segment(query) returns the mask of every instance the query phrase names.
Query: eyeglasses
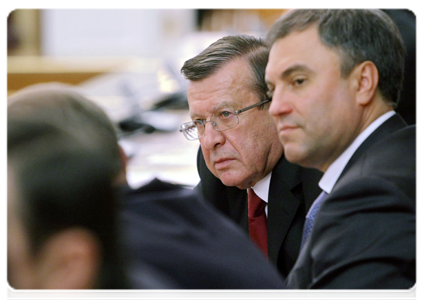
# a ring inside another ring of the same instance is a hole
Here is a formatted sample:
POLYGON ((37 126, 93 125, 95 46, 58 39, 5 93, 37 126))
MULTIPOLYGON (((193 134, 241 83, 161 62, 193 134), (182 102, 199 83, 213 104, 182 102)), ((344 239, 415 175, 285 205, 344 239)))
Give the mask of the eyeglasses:
POLYGON ((205 136, 205 127, 207 122, 210 122, 216 131, 221 132, 233 128, 239 124, 238 115, 241 113, 271 101, 271 99, 267 99, 255 104, 236 111, 231 108, 225 108, 218 111, 211 116, 209 121, 202 119, 200 119, 188 122, 181 125, 179 131, 183 133, 186 138, 191 141, 195 140, 200 139, 205 136))

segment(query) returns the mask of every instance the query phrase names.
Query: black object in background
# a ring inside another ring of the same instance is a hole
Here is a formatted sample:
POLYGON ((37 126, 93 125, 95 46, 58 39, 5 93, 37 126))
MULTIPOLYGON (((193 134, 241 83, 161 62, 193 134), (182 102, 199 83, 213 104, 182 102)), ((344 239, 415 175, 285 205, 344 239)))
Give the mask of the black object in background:
POLYGON ((397 25, 399 29, 403 39, 406 51, 405 62, 405 68, 403 88, 401 92, 399 105, 396 110, 404 119, 409 125, 416 124, 416 16, 412 11, 404 9, 393 9, 391 10, 382 10, 390 16, 397 25))

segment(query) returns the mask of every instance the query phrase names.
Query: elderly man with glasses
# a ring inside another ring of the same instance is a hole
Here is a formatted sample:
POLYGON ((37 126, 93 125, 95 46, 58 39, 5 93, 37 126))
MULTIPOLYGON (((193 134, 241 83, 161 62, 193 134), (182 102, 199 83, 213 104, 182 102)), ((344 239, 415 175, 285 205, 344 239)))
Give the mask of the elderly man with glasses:
POLYGON ((181 125, 180 130, 188 140, 199 140, 201 146, 199 150, 197 161, 198 169, 201 180, 196 189, 217 208, 243 227, 268 259, 277 266, 281 275, 285 277, 294 265, 299 252, 304 221, 307 211, 320 191, 317 183, 321 176, 320 172, 291 164, 284 158, 282 145, 279 141, 275 125, 268 111, 270 100, 266 95, 267 89, 264 78, 269 51, 261 39, 243 35, 224 37, 215 42, 197 56, 185 62, 181 72, 189 80, 188 91, 188 99, 191 121, 181 125))

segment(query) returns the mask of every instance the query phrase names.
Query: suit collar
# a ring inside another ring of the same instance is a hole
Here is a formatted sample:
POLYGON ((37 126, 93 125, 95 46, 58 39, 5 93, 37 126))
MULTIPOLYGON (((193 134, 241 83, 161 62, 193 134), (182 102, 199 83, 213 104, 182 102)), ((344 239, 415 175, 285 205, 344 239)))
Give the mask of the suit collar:
POLYGON ((360 146, 355 152, 351 158, 342 172, 338 179, 339 180, 357 160, 362 154, 366 152, 368 148, 370 148, 373 144, 396 131, 401 129, 407 126, 406 122, 403 119, 399 114, 395 114, 375 130, 360 146))
MULTIPOLYGON (((318 182, 323 174, 319 170, 304 168, 288 162, 283 155, 278 163, 272 171, 272 175, 269 192, 268 212, 268 238, 269 260, 277 264, 279 252, 289 230, 294 230, 291 225, 296 222, 298 223, 299 211, 303 213, 309 208, 321 191, 318 186, 318 182)), ((285 247, 294 247, 298 246, 291 239, 285 247)), ((304 220, 300 218, 299 223, 303 224, 304 220)))
POLYGON ((261 198, 264 202, 268 203, 269 192, 271 177, 272 172, 270 172, 267 176, 255 184, 252 188, 257 196, 261 198))
POLYGON ((329 167, 324 174, 322 178, 319 183, 320 188, 329 194, 332 190, 336 182, 345 168, 348 162, 360 146, 374 131, 395 114, 395 111, 389 111, 381 116, 375 120, 357 136, 354 140, 345 150, 329 167))

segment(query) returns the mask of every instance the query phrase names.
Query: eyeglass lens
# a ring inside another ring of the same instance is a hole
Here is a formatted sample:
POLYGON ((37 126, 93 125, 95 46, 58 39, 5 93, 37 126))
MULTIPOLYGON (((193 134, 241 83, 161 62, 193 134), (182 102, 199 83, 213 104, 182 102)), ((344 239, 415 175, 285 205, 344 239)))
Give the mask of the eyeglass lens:
POLYGON ((207 122, 210 122, 213 126, 215 130, 220 131, 224 131, 232 128, 236 126, 239 122, 238 117, 233 109, 225 109, 218 112, 217 112, 211 116, 210 121, 204 121, 199 124, 196 122, 194 122, 196 125, 198 136, 198 138, 202 138, 205 134, 205 127, 207 122))
POLYGON ((234 127, 239 124, 238 114, 246 111, 270 101, 270 99, 267 99, 260 102, 237 111, 227 108, 223 109, 212 115, 209 121, 203 120, 197 120, 190 122, 182 124, 180 129, 188 140, 194 140, 199 139, 205 136, 205 129, 206 123, 210 122, 216 131, 224 131, 230 129, 234 127))

